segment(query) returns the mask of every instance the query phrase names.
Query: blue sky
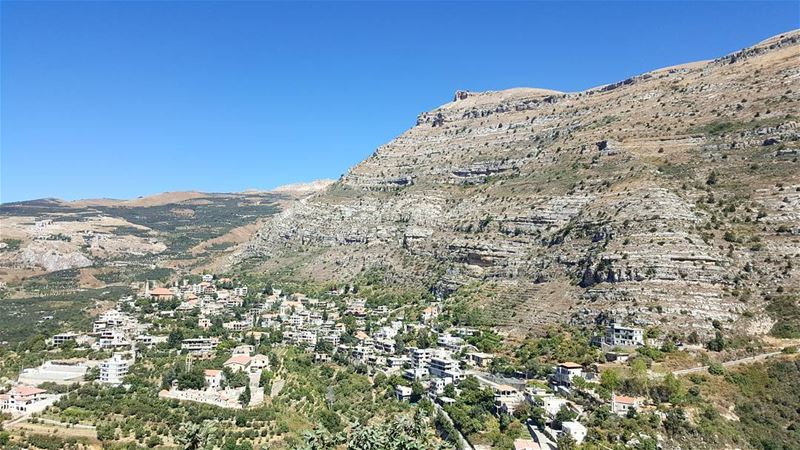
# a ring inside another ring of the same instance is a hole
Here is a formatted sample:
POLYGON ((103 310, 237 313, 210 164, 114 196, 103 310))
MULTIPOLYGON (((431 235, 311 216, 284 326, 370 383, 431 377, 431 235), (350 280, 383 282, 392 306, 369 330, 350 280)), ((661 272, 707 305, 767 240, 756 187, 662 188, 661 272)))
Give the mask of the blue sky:
POLYGON ((449 101, 456 89, 489 90, 525 86, 577 91, 661 67, 719 56, 798 26, 798 2, 728 2, 455 3, 369 2, 347 3, 197 2, 1 2, 0 202, 55 196, 67 199, 102 197, 125 198, 174 190, 236 191, 320 178, 336 178, 379 146, 413 125, 417 114, 449 101))

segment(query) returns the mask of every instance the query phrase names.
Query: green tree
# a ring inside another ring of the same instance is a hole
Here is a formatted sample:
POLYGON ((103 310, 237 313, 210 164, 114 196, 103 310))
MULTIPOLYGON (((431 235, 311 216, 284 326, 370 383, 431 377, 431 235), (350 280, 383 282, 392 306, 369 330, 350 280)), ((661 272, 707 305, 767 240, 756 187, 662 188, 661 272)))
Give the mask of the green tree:
POLYGON ((721 330, 715 330, 715 337, 706 344, 706 348, 711 351, 717 352, 721 352, 725 349, 727 344, 724 338, 723 334, 721 330))
POLYGON ((216 427, 212 421, 207 420, 200 424, 189 422, 182 424, 180 429, 176 438, 176 442, 180 444, 184 450, 197 450, 206 449, 213 441, 217 431, 216 427))
POLYGON ((568 433, 562 433, 557 440, 557 450, 573 450, 577 448, 577 444, 574 438, 568 433))
POLYGON ((238 400, 243 406, 247 406, 250 402, 251 398, 251 392, 249 384, 248 384, 240 395, 238 400))
POLYGON ((600 385, 609 391, 614 391, 618 390, 621 385, 620 375, 616 369, 608 369, 601 372, 600 379, 600 385))
POLYGON ((97 439, 101 441, 107 441, 114 440, 116 427, 110 424, 104 423, 97 426, 96 429, 97 439))

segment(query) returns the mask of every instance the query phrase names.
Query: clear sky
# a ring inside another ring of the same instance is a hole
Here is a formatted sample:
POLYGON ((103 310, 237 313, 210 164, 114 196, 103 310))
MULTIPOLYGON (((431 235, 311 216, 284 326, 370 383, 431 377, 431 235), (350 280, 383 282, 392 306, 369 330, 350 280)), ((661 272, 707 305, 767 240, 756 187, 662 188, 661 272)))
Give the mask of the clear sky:
POLYGON ((775 2, 725 2, 457 3, 395 3, 151 2, 0 2, 2 18, 0 117, 0 200, 4 202, 46 197, 71 199, 101 197, 128 198, 165 191, 186 190, 228 192, 338 176, 414 123, 416 115, 451 100, 455 89, 492 90, 523 86, 575 91, 615 81, 656 68, 722 55, 799 26, 798 1, 775 2))

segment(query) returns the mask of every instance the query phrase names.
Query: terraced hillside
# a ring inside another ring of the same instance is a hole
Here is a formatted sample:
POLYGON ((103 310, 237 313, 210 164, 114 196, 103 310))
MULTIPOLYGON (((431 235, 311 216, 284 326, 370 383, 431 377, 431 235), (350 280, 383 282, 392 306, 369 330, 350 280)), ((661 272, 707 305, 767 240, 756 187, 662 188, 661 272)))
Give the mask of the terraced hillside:
POLYGON ((525 88, 479 93, 459 91, 451 102, 419 116, 414 127, 380 148, 326 190, 289 208, 269 220, 253 239, 239 250, 234 261, 266 271, 319 280, 347 280, 372 267, 386 268, 386 282, 412 286, 426 285, 443 294, 469 289, 469 300, 510 331, 532 330, 554 320, 586 322, 610 316, 640 324, 657 325, 684 333, 708 333, 714 320, 747 333, 766 333, 775 321, 764 311, 775 292, 795 293, 800 286, 800 123, 800 34, 795 30, 725 57, 658 70, 584 92, 567 93, 525 88))

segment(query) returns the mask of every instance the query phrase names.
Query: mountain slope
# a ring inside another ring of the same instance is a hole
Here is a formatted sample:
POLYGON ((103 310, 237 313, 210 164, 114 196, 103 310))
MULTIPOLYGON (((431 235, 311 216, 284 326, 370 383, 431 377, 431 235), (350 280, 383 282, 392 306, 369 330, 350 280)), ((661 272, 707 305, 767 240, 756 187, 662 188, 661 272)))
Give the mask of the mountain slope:
POLYGON ((102 286, 104 282, 117 283, 145 276, 164 276, 174 269, 181 268, 189 270, 230 252, 234 245, 247 240, 254 231, 256 221, 280 211, 280 206, 295 200, 282 194, 254 193, 213 194, 196 192, 174 192, 128 200, 97 199, 68 202, 51 199, 0 204, 0 281, 14 287, 24 284, 26 291, 102 286))
POLYGON ((584 92, 566 93, 534 89, 517 89, 487 93, 457 92, 453 101, 418 117, 415 127, 383 146, 323 192, 295 204, 271 219, 238 254, 236 260, 309 278, 347 280, 370 268, 383 267, 387 282, 430 286, 444 293, 470 286, 468 298, 486 311, 495 323, 521 332, 557 320, 589 321, 608 316, 679 331, 708 333, 712 319, 753 334, 769 331, 772 321, 764 312, 765 296, 779 288, 797 291, 800 281, 797 259, 800 254, 800 176, 797 112, 800 108, 800 34, 795 30, 723 58, 659 70, 584 92))

